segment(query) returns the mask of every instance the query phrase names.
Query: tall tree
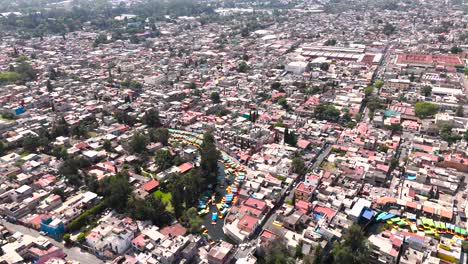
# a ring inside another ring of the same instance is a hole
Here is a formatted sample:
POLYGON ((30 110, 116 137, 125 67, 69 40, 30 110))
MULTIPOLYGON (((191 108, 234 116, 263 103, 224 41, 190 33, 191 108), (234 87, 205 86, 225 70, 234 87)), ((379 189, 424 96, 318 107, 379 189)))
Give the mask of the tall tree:
POLYGON ((455 112, 455 115, 458 117, 463 117, 464 115, 464 107, 462 104, 458 106, 455 112))
POLYGON ((140 133, 135 133, 129 143, 130 151, 131 153, 142 154, 147 151, 146 147, 148 143, 148 138, 144 135, 140 133))
POLYGON ((360 264, 369 262, 370 251, 368 246, 366 238, 360 226, 356 225, 352 225, 344 232, 340 242, 335 242, 333 246, 332 252, 333 258, 333 263, 341 263, 360 264))
POLYGON ((168 168, 172 165, 172 158, 168 150, 162 149, 161 149, 157 151, 155 157, 155 162, 158 166, 160 170, 164 170, 168 168))
POLYGON ((214 104, 217 104, 221 102, 219 93, 217 92, 212 92, 210 96, 211 99, 214 104))
POLYGON ((51 83, 50 79, 46 81, 46 86, 47 90, 49 93, 53 92, 53 87, 51 83))
POLYGON ((205 179, 207 183, 215 185, 218 171, 218 163, 219 153, 216 147, 214 137, 212 132, 206 132, 203 136, 203 141, 200 152, 201 154, 201 159, 200 166, 202 174, 205 175, 205 179))
POLYGON ((163 144, 165 146, 167 146, 169 142, 169 130, 165 128, 159 128, 155 129, 153 128, 149 130, 149 138, 151 142, 159 142, 163 144))
POLYGON ((288 250, 287 246, 284 242, 284 240, 277 239, 275 240, 270 242, 268 246, 266 247, 265 252, 265 261, 266 263, 277 264, 290 264, 295 263, 295 261, 288 250))
POLYGON ((149 127, 154 128, 162 126, 159 116, 159 112, 155 109, 151 109, 147 111, 143 117, 143 123, 147 125, 149 127))
POLYGON ((292 171, 295 173, 300 174, 304 173, 305 168, 305 164, 304 161, 300 155, 296 155, 292 160, 292 171))
POLYGON ((427 97, 431 96, 432 92, 432 87, 430 85, 426 85, 422 87, 421 88, 420 92, 423 96, 427 97))

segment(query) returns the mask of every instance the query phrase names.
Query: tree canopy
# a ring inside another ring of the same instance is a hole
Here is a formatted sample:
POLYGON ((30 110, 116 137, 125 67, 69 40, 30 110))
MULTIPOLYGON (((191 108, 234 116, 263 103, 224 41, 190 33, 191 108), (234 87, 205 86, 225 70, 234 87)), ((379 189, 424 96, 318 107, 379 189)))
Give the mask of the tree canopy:
POLYGON ((340 116, 340 112, 336 107, 331 104, 321 104, 317 105, 314 111, 314 114, 317 119, 321 120, 325 120, 334 122, 338 121, 338 120, 340 116))
POLYGON ((420 91, 421 95, 425 96, 426 97, 430 97, 432 93, 432 87, 430 85, 426 85, 420 88, 422 89, 420 91))
POLYGON ((217 179, 218 167, 218 163, 219 153, 216 147, 214 137, 212 132, 206 132, 203 136, 203 142, 200 151, 201 155, 201 159, 200 166, 202 174, 205 175, 205 178, 208 184, 216 184, 217 179))
POLYGON ((438 106, 432 103, 423 101, 421 102, 417 102, 415 105, 415 114, 420 118, 425 118, 433 116, 438 112, 438 106))
POLYGON ((143 117, 142 122, 148 126, 149 127, 153 128, 162 126, 159 116, 159 111, 158 111, 155 109, 151 109, 147 111, 146 111, 143 117))
POLYGON ((295 261, 288 250, 287 246, 284 242, 284 240, 277 239, 275 240, 270 242, 266 249, 265 250, 265 262, 270 264, 291 264, 295 263, 295 261))
POLYGON ((147 150, 146 147, 148 143, 148 137, 143 134, 139 133, 135 133, 132 137, 129 143, 130 152, 133 153, 139 154, 143 154, 147 150))
POLYGON ((210 96, 211 99, 214 104, 217 104, 221 102, 219 93, 217 92, 212 92, 210 96))
POLYGON ((356 225, 352 225, 344 232, 340 242, 335 242, 332 249, 333 263, 342 264, 340 263, 359 264, 363 264, 369 262, 370 251, 368 246, 366 238, 360 226, 356 225))

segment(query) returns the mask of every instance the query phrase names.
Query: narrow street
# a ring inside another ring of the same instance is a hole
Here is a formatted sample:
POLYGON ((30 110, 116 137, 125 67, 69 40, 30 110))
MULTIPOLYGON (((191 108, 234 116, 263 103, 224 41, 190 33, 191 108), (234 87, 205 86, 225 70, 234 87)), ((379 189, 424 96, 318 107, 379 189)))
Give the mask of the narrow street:
MULTIPOLYGON (((67 259, 78 261, 84 264, 99 264, 104 262, 93 255, 89 253, 82 251, 79 247, 74 247, 68 248, 63 245, 64 244, 46 236, 42 236, 54 245, 62 249, 65 254, 67 254, 67 259)), ((41 236, 39 232, 33 229, 19 225, 10 223, 2 219, 1 223, 12 233, 19 232, 36 237, 41 236)))
MULTIPOLYGON (((304 176, 298 177, 294 183, 292 184, 283 192, 281 197, 274 207, 270 211, 267 215, 265 220, 257 229, 252 239, 257 238, 263 228, 273 222, 276 217, 276 212, 283 204, 288 192, 290 192, 296 185, 300 181, 304 180, 305 174, 304 176)), ((328 156, 332 148, 332 145, 327 143, 316 158, 313 159, 307 166, 307 173, 314 169, 318 168, 322 163, 324 159, 328 156)))

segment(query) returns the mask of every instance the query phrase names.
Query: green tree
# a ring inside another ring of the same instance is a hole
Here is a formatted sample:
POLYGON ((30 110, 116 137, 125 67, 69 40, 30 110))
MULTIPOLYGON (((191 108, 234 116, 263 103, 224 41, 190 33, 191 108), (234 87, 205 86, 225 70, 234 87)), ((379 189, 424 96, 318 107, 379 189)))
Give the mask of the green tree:
POLYGON ((284 109, 288 109, 289 107, 289 106, 285 97, 280 97, 277 101, 278 104, 284 109))
POLYGON ((31 81, 35 79, 37 75, 37 71, 26 61, 21 61, 15 69, 16 72, 20 75, 22 80, 25 81, 31 81))
POLYGON ((455 112, 455 115, 458 117, 463 117, 464 115, 464 107, 462 104, 458 106, 455 112))
POLYGON ((74 125, 71 129, 70 134, 78 138, 86 137, 88 133, 88 130, 85 125, 81 124, 77 124, 79 125, 74 125))
POLYGON ((203 219, 200 217, 198 215, 197 209, 193 207, 191 207, 183 213, 182 220, 184 224, 188 227, 188 231, 193 234, 200 233, 202 224, 203 224, 203 219))
POLYGON ((379 89, 384 85, 384 81, 380 80, 376 80, 378 81, 375 81, 374 86, 378 89, 379 89))
POLYGON ((40 145, 39 138, 38 136, 28 135, 23 139, 22 143, 23 149, 28 152, 36 152, 37 148, 39 148, 40 145))
POLYGON ((149 130, 149 138, 151 142, 159 142, 163 144, 165 146, 167 146, 169 142, 169 136, 170 138, 169 131, 169 130, 165 128, 159 128, 155 129, 153 128, 149 130))
POLYGON ((210 96, 211 99, 214 104, 217 104, 221 102, 219 93, 217 92, 212 92, 210 96))
POLYGON ((366 88, 365 88, 364 92, 366 97, 367 97, 371 96, 374 90, 374 87, 370 86, 366 88))
POLYGON ((328 71, 330 66, 330 64, 329 64, 325 62, 326 63, 322 63, 320 66, 320 69, 323 71, 328 71))
POLYGON ((148 138, 143 134, 139 133, 135 133, 129 143, 130 152, 132 153, 141 154, 145 153, 147 149, 146 148, 146 147, 148 143, 148 138))
POLYGON ((450 52, 453 54, 457 54, 463 52, 463 49, 458 46, 453 46, 452 48, 451 46, 450 52))
POLYGON ((424 85, 426 86, 421 87, 420 93, 422 93, 420 94, 426 97, 430 97, 432 93, 432 86, 428 85, 424 85))
POLYGON ((201 156, 200 168, 205 180, 209 184, 216 184, 216 179, 218 171, 218 163, 219 153, 216 147, 214 137, 212 132, 206 132, 203 136, 203 142, 201 146, 200 152, 201 156))
POLYGON ((344 232, 340 242, 335 242, 332 249, 333 263, 339 263, 360 264, 369 262, 370 251, 368 246, 366 236, 365 238, 364 233, 358 225, 352 225, 344 232))
POLYGON ((66 244, 70 244, 71 242, 70 235, 71 234, 67 233, 63 235, 63 240, 64 240, 66 244))
POLYGON ((171 203, 173 207, 175 217, 178 218, 182 216, 184 208, 183 203, 184 199, 183 197, 183 193, 177 188, 172 188, 171 193, 171 203))
POLYGON ((270 242, 270 244, 266 247, 265 252, 265 262, 270 264, 291 264, 296 263, 294 259, 291 255, 286 245, 283 240, 279 239, 270 242))
POLYGON ((341 113, 340 112, 336 107, 330 104, 321 104, 317 105, 314 111, 314 115, 317 119, 321 120, 325 120, 334 122, 338 121, 339 118, 341 113))
POLYGON ((52 149, 51 154, 57 158, 57 159, 61 159, 64 160, 68 159, 68 155, 69 156, 66 148, 62 145, 54 145, 52 149))
POLYGON ((396 30, 395 26, 387 22, 383 29, 383 33, 388 36, 392 35, 395 31, 396 30))
POLYGON ((468 252, 468 241, 463 241, 462 244, 462 248, 463 252, 466 252, 464 253, 468 252))
POLYGON ((142 122, 148 126, 149 127, 153 128, 162 126, 159 116, 159 111, 158 111, 155 109, 151 109, 147 111, 146 111, 143 117, 143 118, 142 122))
POLYGON ((51 83, 50 79, 46 81, 46 86, 47 90, 49 93, 53 92, 53 87, 51 83))
POLYGON ((322 249, 320 245, 317 245, 315 249, 314 256, 313 264, 320 264, 322 261, 322 249))
POLYGON ((6 149, 5 145, 3 141, 0 141, 0 156, 2 156, 6 153, 6 149))
POLYGON ((116 118, 118 122, 129 126, 133 126, 137 121, 135 117, 130 115, 129 114, 128 112, 124 111, 117 111, 115 114, 115 118, 116 118))
POLYGON ((57 120, 52 127, 51 131, 50 135, 51 133, 52 138, 55 138, 61 136, 68 136, 69 134, 69 129, 70 131, 69 125, 63 117, 57 120))
POLYGON ((81 177, 79 173, 79 170, 85 167, 91 166, 91 162, 85 158, 80 157, 76 157, 74 158, 65 160, 61 165, 59 168, 59 174, 65 176, 69 183, 76 186, 80 186, 81 184, 81 177))
POLYGON ((136 90, 141 89, 143 86, 140 82, 133 80, 127 79, 121 82, 121 86, 131 88, 129 89, 136 90))
POLYGON ((296 155, 292 160, 291 167, 293 172, 298 174, 300 175, 304 173, 305 171, 305 165, 304 161, 300 155, 296 155))
POLYGON ((18 72, 7 71, 9 72, 4 72, 0 73, 0 84, 10 83, 14 83, 20 80, 21 78, 20 74, 16 73, 18 72))
POLYGON ((285 126, 282 120, 278 120, 274 125, 274 127, 285 127, 285 126))
POLYGON ((401 124, 391 124, 391 125, 386 127, 386 129, 390 130, 393 133, 398 133, 402 131, 402 127, 401 124))
POLYGON ((335 46, 337 42, 336 39, 329 39, 323 44, 326 46, 335 46))
POLYGON ((104 140, 103 145, 103 149, 108 152, 113 152, 114 148, 113 150, 112 143, 111 144, 110 140, 104 140))
POLYGON ((462 139, 462 137, 456 134, 453 134, 452 131, 453 127, 451 125, 445 124, 443 125, 441 125, 439 132, 440 135, 442 139, 446 141, 450 144, 451 144, 461 139, 462 139))
POLYGON ((164 170, 168 168, 172 165, 172 158, 168 150, 162 149, 161 149, 157 151, 155 155, 155 162, 158 166, 160 170, 164 170))
POLYGON ((424 102, 417 102, 415 105, 415 114, 420 118, 425 118, 433 116, 438 112, 438 106, 432 103, 423 101, 424 102))
POLYGON ((195 82, 191 81, 188 86, 189 89, 193 90, 197 88, 195 82))
POLYGON ((247 72, 249 68, 248 64, 245 61, 241 61, 238 65, 237 70, 238 72, 243 73, 247 72))
POLYGON ((52 191, 53 194, 60 196, 63 201, 65 197, 65 193, 63 189, 61 188, 56 187, 56 189, 55 187, 52 191))
POLYGON ((100 189, 99 193, 105 197, 107 206, 117 211, 122 213, 126 209, 127 205, 128 197, 132 190, 129 184, 128 180, 128 176, 124 173, 121 172, 111 177, 107 177, 101 180, 100 185, 100 189))
POLYGON ((271 84, 271 89, 276 90, 280 90, 281 86, 281 83, 279 82, 275 82, 271 84))

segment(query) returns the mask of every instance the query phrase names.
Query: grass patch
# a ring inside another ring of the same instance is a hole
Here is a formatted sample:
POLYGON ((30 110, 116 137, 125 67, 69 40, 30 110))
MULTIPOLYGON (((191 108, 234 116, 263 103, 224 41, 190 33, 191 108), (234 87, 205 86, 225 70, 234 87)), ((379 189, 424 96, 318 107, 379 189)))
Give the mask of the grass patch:
POLYGON ((330 171, 332 172, 337 170, 336 166, 332 163, 328 162, 325 162, 322 166, 322 168, 326 171, 330 171))
POLYGON ((163 192, 160 190, 157 191, 153 193, 154 197, 158 198, 159 197, 162 201, 162 202, 166 203, 166 210, 170 212, 173 212, 173 207, 171 203, 171 193, 167 192, 163 192))
POLYGON ((13 119, 9 119, 4 117, 0 115, 0 121, 9 122, 7 123, 12 122, 15 120, 13 119))

